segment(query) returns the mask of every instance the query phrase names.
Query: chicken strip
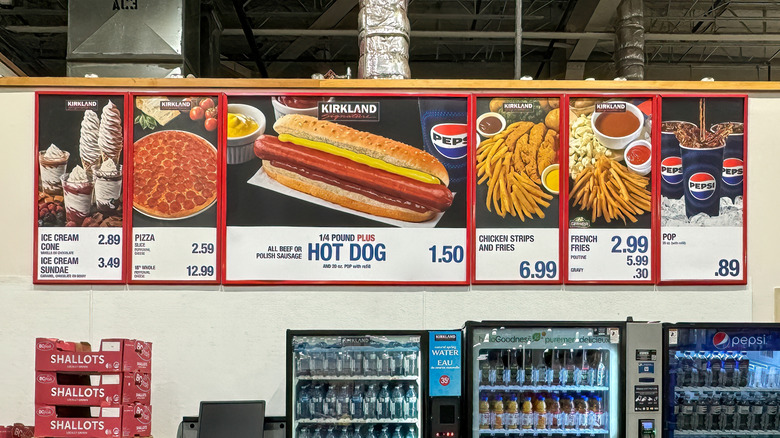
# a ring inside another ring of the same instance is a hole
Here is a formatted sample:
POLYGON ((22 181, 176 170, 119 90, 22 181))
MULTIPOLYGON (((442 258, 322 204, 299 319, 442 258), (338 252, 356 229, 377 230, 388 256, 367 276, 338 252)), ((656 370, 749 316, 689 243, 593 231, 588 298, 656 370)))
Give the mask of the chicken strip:
POLYGON ((532 180, 538 184, 541 184, 541 180, 539 176, 537 158, 538 151, 544 138, 545 133, 547 130, 546 126, 542 123, 538 123, 531 128, 527 144, 522 145, 520 152, 521 156, 525 165, 525 172, 532 180))
POLYGON ((557 162, 559 146, 558 138, 558 134, 551 129, 546 132, 545 137, 539 149, 537 157, 537 162, 538 166, 537 171, 540 177, 546 167, 557 162))

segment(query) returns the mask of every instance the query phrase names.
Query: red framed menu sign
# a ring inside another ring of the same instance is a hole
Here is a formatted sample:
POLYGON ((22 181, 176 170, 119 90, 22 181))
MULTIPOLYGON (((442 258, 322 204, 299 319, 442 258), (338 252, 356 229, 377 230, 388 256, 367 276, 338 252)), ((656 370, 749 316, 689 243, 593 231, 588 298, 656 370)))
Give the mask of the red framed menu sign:
POLYGON ((653 124, 656 118, 654 96, 630 95, 587 95, 568 97, 566 106, 568 110, 568 150, 566 194, 567 198, 566 283, 616 283, 651 284, 654 280, 652 265, 654 249, 652 242, 654 189, 652 183, 653 124))
POLYGON ((42 93, 36 93, 36 127, 35 160, 36 207, 34 266, 34 283, 122 283, 124 279, 124 183, 126 94, 113 93, 42 93))
POLYGON ((314 94, 277 92, 260 95, 229 95, 227 109, 225 283, 232 284, 279 282, 283 283, 468 284, 467 244, 469 195, 468 184, 468 95, 353 93, 314 94))
POLYGON ((678 95, 661 97, 661 152, 657 157, 657 167, 661 169, 659 180, 661 189, 660 220, 660 282, 668 284, 746 284, 746 154, 747 150, 746 97, 710 95, 702 96, 678 95))
POLYGON ((560 252, 560 211, 559 190, 561 179, 560 166, 562 154, 560 135, 563 119, 561 115, 562 96, 525 96, 513 95, 487 96, 477 95, 476 100, 476 117, 474 125, 478 141, 475 156, 475 229, 472 249, 475 259, 472 279, 474 283, 561 283, 562 279, 559 268, 560 252))
POLYGON ((221 171, 219 106, 221 96, 213 94, 168 94, 164 95, 138 94, 132 96, 133 112, 131 163, 132 180, 131 185, 133 213, 131 219, 130 282, 176 282, 217 283, 219 279, 218 247, 219 210, 221 171))

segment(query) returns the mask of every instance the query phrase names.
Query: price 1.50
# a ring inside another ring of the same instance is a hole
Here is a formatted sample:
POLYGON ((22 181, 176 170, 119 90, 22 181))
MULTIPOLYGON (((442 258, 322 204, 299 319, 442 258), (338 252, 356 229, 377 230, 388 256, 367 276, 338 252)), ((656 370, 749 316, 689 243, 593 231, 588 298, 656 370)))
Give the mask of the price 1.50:
POLYGON ((649 248, 648 238, 645 236, 629 236, 626 238, 624 243, 621 237, 616 235, 611 238, 611 240, 614 244, 611 250, 612 253, 646 253, 649 248))
POLYGON ((213 254, 215 247, 213 243, 191 243, 192 250, 192 254, 213 254))
POLYGON ((188 265, 187 268, 187 275, 190 277, 209 277, 214 275, 215 270, 214 266, 206 265, 200 266, 192 265, 188 265))
POLYGON ((533 272, 531 269, 529 261, 522 261, 519 266, 519 274, 522 279, 554 279, 557 274, 557 263, 554 261, 537 261, 534 265, 533 272))
POLYGON ((431 259, 433 263, 461 263, 464 258, 464 250, 462 246, 458 245, 453 246, 447 245, 441 247, 441 252, 439 253, 437 245, 434 245, 428 249, 431 253, 431 259))
POLYGON ((715 273, 715 276, 720 277, 735 277, 739 276, 741 269, 741 262, 737 259, 733 259, 729 260, 725 259, 721 259, 718 263, 718 269, 715 273))
POLYGON ((98 268, 120 268, 120 257, 114 257, 108 258, 100 257, 97 264, 98 268))

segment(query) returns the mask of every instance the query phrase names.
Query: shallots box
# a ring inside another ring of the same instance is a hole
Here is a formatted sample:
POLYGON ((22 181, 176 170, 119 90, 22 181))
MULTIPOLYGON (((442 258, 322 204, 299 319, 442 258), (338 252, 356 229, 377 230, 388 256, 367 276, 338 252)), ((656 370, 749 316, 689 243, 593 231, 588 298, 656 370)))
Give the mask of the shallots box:
POLYGON ((102 339, 99 351, 93 351, 88 343, 67 342, 58 339, 42 338, 37 338, 35 363, 36 371, 78 372, 82 373, 91 372, 105 373, 110 372, 139 372, 151 373, 151 363, 152 343, 143 341, 126 339, 102 339))
POLYGON ((133 403, 141 403, 150 404, 151 375, 147 373, 139 373, 75 374, 38 371, 36 375, 35 392, 35 400, 37 404, 60 406, 93 406, 110 407, 133 403))
POLYGON ((0 426, 0 438, 12 438, 12 428, 9 426, 0 426))
POLYGON ((146 437, 151 435, 151 406, 136 403, 119 407, 85 407, 36 405, 35 414, 35 436, 68 438, 72 437, 85 438, 117 438, 146 437))
POLYGON ((32 438, 35 436, 34 431, 34 427, 30 426, 26 426, 20 423, 15 423, 11 428, 11 438, 32 438))

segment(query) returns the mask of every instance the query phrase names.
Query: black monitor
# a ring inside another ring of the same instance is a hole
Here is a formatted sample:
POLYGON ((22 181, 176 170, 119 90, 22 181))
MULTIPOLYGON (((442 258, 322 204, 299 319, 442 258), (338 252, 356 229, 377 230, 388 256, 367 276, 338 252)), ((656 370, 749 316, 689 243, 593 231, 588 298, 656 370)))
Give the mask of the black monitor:
POLYGON ((265 411, 265 401, 256 401, 202 401, 200 405, 199 426, 199 438, 263 438, 265 411))

